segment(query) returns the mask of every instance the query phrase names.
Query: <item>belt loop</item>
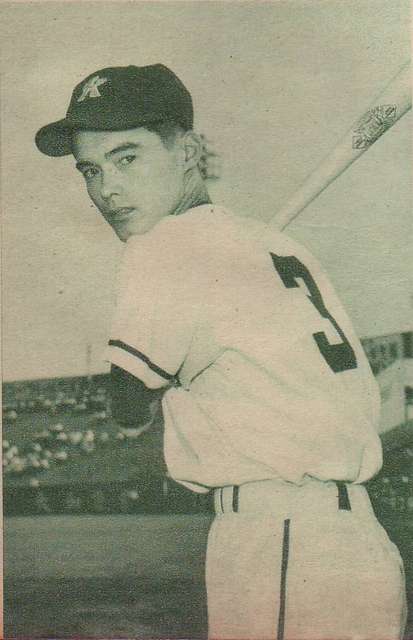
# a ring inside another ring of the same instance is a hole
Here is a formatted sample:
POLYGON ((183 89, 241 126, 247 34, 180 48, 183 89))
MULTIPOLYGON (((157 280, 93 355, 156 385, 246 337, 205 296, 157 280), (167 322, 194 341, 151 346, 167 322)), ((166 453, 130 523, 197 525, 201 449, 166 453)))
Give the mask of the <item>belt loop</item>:
POLYGON ((233 492, 232 501, 232 508, 234 513, 237 513, 239 509, 239 486, 233 486, 232 488, 233 492))
POLYGON ((219 497, 221 512, 223 515, 224 511, 223 492, 223 488, 222 486, 219 490, 219 497))
POLYGON ((351 511, 351 505, 346 484, 346 483, 341 481, 337 481, 336 484, 338 491, 338 510, 344 510, 351 511))
POLYGON ((214 511, 216 515, 221 514, 221 516, 224 512, 223 501, 223 491, 222 487, 220 487, 215 489, 214 488, 213 495, 214 511))
POLYGON ((239 510, 239 486, 229 485, 224 486, 216 488, 213 493, 214 499, 214 509, 216 514, 232 513, 237 513, 239 510))

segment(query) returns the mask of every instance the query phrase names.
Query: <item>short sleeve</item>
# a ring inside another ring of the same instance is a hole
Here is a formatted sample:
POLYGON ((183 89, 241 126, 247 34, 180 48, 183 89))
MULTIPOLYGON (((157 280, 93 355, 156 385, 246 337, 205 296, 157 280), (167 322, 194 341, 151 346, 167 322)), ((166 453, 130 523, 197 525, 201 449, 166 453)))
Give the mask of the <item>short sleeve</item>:
POLYGON ((122 368, 141 380, 149 388, 160 388, 167 385, 176 385, 178 372, 188 353, 197 322, 200 305, 200 294, 193 268, 186 254, 170 238, 168 246, 157 237, 156 245, 152 237, 139 236, 128 241, 120 270, 118 299, 115 315, 105 356, 109 362, 122 368))

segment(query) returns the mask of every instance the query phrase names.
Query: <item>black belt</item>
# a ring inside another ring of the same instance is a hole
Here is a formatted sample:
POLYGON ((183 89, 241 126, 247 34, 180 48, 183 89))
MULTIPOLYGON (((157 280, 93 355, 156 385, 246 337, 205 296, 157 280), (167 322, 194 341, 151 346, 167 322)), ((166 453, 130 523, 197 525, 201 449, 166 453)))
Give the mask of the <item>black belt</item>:
MULTIPOLYGON (((338 493, 337 492, 338 508, 340 510, 351 511, 351 505, 347 485, 344 481, 336 481, 335 483, 337 487, 338 493)), ((237 513, 239 510, 239 498, 240 486, 236 485, 232 485, 232 512, 237 513)), ((211 492, 211 500, 210 507, 211 511, 214 511, 214 489, 211 492)), ((224 512, 223 498, 222 487, 220 493, 220 504, 222 512, 224 512)))

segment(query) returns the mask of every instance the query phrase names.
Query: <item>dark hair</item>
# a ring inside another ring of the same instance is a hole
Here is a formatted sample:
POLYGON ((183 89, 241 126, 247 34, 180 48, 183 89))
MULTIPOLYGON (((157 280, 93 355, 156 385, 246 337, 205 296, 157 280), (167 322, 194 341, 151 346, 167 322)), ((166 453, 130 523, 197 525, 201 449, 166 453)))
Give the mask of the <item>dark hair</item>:
POLYGON ((143 128, 147 129, 147 130, 157 134, 159 136, 165 147, 169 148, 175 140, 178 134, 186 132, 183 126, 178 123, 174 121, 155 121, 157 122, 150 123, 143 125, 143 128))

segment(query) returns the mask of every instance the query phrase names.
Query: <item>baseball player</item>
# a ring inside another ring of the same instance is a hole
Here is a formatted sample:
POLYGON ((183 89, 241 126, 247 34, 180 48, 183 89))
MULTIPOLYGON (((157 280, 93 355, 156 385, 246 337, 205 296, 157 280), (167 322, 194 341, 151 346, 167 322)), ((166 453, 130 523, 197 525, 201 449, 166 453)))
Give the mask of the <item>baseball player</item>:
POLYGON ((75 88, 66 117, 39 130, 35 139, 39 150, 50 156, 73 155, 92 201, 125 245, 119 280, 119 295, 107 352, 112 368, 115 412, 143 424, 150 419, 152 402, 161 396, 164 418, 164 454, 170 476, 195 492, 211 492, 216 514, 209 533, 206 564, 209 637, 222 640, 334 640, 395 640, 402 637, 405 614, 405 591, 401 556, 375 518, 363 483, 379 471, 383 459, 376 429, 379 413, 379 394, 360 342, 329 280, 316 259, 298 243, 251 217, 240 217, 211 202, 201 173, 202 139, 194 132, 192 98, 178 77, 162 64, 143 67, 105 68, 90 75, 75 88))

